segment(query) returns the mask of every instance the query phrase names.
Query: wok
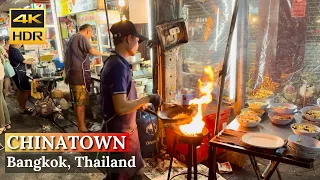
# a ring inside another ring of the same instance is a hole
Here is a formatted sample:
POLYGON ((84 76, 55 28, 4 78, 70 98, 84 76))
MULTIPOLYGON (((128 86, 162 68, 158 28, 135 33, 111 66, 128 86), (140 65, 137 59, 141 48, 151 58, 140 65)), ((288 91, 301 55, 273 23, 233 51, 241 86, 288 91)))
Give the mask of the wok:
POLYGON ((197 112, 197 108, 194 106, 174 106, 165 109, 157 113, 149 109, 145 110, 147 112, 156 116, 163 121, 164 124, 169 123, 178 123, 185 124, 191 122, 193 117, 195 116, 197 112), (182 113, 188 115, 188 118, 186 118, 172 119, 176 116, 182 113))

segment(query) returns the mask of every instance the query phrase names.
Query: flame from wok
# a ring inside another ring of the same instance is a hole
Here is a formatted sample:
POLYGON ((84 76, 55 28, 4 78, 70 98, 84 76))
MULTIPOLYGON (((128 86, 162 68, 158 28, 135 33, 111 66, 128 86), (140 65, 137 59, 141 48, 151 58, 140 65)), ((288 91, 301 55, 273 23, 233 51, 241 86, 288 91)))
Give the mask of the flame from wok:
POLYGON ((180 125, 179 127, 181 132, 189 136, 195 136, 198 134, 202 133, 202 130, 205 125, 203 121, 203 113, 202 106, 203 104, 207 104, 211 102, 213 98, 211 92, 213 91, 214 87, 214 72, 211 66, 205 66, 204 71, 205 75, 209 77, 209 82, 203 83, 200 79, 198 80, 199 84, 199 88, 202 96, 198 99, 191 100, 188 105, 197 105, 198 111, 196 115, 192 118, 192 122, 190 124, 180 125))

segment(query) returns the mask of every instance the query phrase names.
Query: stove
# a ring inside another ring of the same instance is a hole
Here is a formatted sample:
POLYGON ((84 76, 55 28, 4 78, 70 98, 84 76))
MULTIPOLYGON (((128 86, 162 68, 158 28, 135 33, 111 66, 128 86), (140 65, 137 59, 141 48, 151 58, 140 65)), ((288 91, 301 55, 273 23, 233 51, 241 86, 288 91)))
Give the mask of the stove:
MULTIPOLYGON (((173 159, 175 150, 175 146, 178 139, 179 139, 179 142, 183 143, 188 145, 187 165, 188 170, 187 171, 187 180, 191 180, 192 176, 192 166, 193 168, 194 180, 197 180, 197 174, 198 176, 197 167, 197 147, 201 145, 203 138, 207 138, 210 134, 208 129, 204 127, 201 133, 200 133, 196 135, 187 135, 182 132, 181 131, 177 126, 174 130, 175 134, 171 157, 170 162, 168 175, 167 179, 169 180, 181 175, 185 175, 184 173, 182 174, 178 174, 174 176, 171 179, 170 177, 172 166, 173 159)), ((204 174, 199 174, 202 175, 204 174)))

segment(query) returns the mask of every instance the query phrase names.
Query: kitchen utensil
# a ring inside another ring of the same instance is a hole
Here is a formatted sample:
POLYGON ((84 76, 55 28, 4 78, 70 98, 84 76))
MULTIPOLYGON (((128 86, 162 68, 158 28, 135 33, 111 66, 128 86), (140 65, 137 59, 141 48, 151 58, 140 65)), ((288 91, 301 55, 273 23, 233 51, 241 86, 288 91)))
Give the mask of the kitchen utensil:
POLYGON ((282 125, 286 125, 290 123, 291 123, 294 118, 294 115, 283 115, 272 112, 270 112, 269 111, 268 116, 271 120, 273 124, 282 125), (276 117, 282 117, 285 119, 280 119, 276 117))
POLYGON ((242 140, 244 143, 254 147, 269 149, 276 149, 281 148, 284 144, 284 140, 281 138, 277 136, 268 134, 258 133, 248 133, 242 136, 242 140))
POLYGON ((195 116, 197 112, 197 108, 193 106, 174 106, 167 108, 157 113, 148 109, 145 111, 155 115, 163 121, 163 123, 178 123, 185 124, 191 122, 192 118, 193 117, 195 116), (183 114, 182 113, 187 115, 190 117, 186 118, 182 118, 172 119, 173 118, 179 114, 183 114))
POLYGON ((320 128, 317 126, 312 124, 304 123, 295 123, 291 125, 291 128, 293 132, 297 135, 303 135, 311 137, 316 137, 320 132, 320 128), (300 125, 303 125, 311 127, 314 127, 316 130, 316 132, 311 132, 301 131, 296 128, 300 125))
POLYGON ((278 113, 281 114, 292 114, 296 111, 297 107, 296 105, 288 103, 275 103, 271 104, 273 110, 278 113))

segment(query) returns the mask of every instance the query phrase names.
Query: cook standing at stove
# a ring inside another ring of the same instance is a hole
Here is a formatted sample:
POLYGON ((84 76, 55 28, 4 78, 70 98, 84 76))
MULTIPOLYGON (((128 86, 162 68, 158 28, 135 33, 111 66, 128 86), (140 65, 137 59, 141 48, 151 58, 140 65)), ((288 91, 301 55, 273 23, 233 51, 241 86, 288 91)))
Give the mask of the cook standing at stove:
POLYGON ((134 82, 132 79, 132 67, 126 59, 130 56, 134 56, 138 49, 140 43, 148 39, 145 37, 140 35, 132 22, 128 21, 121 21, 112 25, 110 31, 112 32, 115 49, 106 61, 102 70, 101 77, 102 110, 104 118, 102 128, 102 132, 115 133, 130 133, 129 141, 130 151, 127 153, 111 153, 109 158, 120 159, 125 159, 129 160, 133 155, 135 158, 136 168, 110 168, 105 179, 119 180, 122 179, 126 180, 136 176, 139 169, 143 167, 143 162, 140 149, 140 145, 136 121, 136 111, 141 108, 149 102, 157 107, 161 105, 161 97, 157 94, 146 96, 140 99, 137 98, 137 94, 134 82))
POLYGON ((91 81, 91 77, 90 62, 89 55, 100 56, 104 55, 91 46, 88 40, 93 36, 93 30, 90 24, 84 24, 79 28, 79 32, 71 37, 67 45, 64 58, 65 72, 66 76, 65 79, 65 83, 70 85, 74 103, 74 109, 76 114, 77 120, 78 129, 80 133, 88 132, 87 128, 84 121, 85 117, 85 106, 88 100, 88 92, 90 91, 91 81))

